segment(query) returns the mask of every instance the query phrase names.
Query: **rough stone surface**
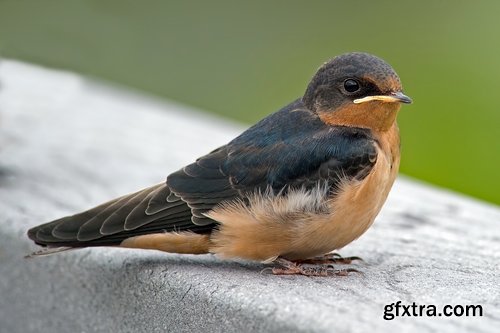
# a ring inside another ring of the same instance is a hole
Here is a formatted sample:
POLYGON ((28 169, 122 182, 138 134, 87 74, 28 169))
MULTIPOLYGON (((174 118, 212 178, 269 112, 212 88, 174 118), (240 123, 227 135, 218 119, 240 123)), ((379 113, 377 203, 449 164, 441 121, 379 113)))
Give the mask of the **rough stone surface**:
POLYGON ((364 273, 332 278, 284 277, 262 274, 263 264, 220 260, 210 255, 177 255, 148 251, 102 248, 75 251, 31 260, 22 258, 36 248, 25 236, 26 229, 42 222, 79 211, 116 196, 162 181, 166 175, 228 140, 240 131, 242 127, 183 107, 103 86, 70 73, 48 70, 6 59, 0 66, 0 332, 256 332, 279 331, 324 332, 390 331, 421 332, 496 332, 500 326, 499 262, 500 258, 500 210, 496 207, 403 178, 398 180, 385 207, 372 228, 358 240, 341 251, 343 255, 359 255, 366 261, 351 265, 364 273), (384 305, 396 302, 438 306, 478 304, 483 307, 483 317, 397 317, 391 321, 383 320, 384 305))

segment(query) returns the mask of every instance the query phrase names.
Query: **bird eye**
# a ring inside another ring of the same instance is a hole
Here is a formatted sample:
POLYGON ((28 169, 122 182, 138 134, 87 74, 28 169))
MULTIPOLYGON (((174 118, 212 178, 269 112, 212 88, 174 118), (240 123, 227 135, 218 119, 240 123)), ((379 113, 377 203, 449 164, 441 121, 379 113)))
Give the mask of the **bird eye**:
POLYGON ((359 90, 360 89, 360 85, 357 80, 351 79, 346 79, 348 80, 344 81, 344 88, 347 92, 352 93, 353 93, 359 90))

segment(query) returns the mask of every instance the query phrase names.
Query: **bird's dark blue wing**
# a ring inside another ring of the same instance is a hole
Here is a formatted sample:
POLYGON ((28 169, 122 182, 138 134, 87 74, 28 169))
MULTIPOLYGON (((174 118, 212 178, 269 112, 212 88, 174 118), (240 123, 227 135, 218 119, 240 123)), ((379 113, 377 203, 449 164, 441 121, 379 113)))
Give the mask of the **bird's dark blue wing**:
POLYGON ((261 121, 252 127, 228 144, 199 159, 194 163, 170 175, 167 179, 167 184, 173 194, 172 201, 179 197, 192 208, 194 223, 203 225, 214 222, 202 215, 221 202, 243 197, 258 190, 271 190, 284 193, 289 189, 298 188, 312 188, 322 181, 334 188, 342 178, 353 179, 364 179, 376 162, 377 154, 374 140, 371 136, 369 130, 339 126, 333 127, 325 124, 312 112, 304 108, 301 101, 296 101, 285 108, 261 121))

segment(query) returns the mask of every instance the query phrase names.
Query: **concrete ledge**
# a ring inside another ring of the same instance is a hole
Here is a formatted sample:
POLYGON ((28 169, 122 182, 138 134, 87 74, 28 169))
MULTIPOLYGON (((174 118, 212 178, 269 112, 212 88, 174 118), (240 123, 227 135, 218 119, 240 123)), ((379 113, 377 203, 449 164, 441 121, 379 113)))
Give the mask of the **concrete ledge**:
POLYGON ((259 274, 265 266, 253 263, 221 261, 210 255, 199 256, 166 254, 150 251, 107 249, 82 250, 34 260, 22 259, 35 248, 24 235, 28 228, 42 222, 81 210, 105 200, 163 180, 166 175, 211 149, 216 148, 241 131, 242 127, 177 105, 161 102, 90 82, 74 74, 48 70, 6 59, 0 66, 0 332, 145 332, 168 331, 176 332, 309 331, 319 332, 386 331, 495 332, 500 326, 499 262, 500 258, 500 209, 400 177, 386 206, 372 228, 360 239, 341 251, 342 255, 359 255, 366 261, 352 265, 365 274, 331 278, 281 277, 259 274), (398 301, 436 306, 478 304, 483 307, 483 317, 402 317, 389 321, 383 320, 384 306, 398 301))

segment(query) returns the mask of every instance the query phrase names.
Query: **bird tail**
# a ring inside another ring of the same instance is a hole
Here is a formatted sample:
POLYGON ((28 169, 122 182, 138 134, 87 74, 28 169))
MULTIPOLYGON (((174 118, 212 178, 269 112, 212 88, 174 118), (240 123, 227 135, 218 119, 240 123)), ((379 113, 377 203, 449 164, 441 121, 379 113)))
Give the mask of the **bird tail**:
POLYGON ((135 236, 168 231, 207 231, 209 227, 196 226, 191 221, 191 211, 186 203, 172 193, 166 184, 162 183, 131 194, 126 195, 110 201, 86 211, 37 226, 28 231, 28 237, 37 244, 47 248, 29 255, 29 257, 36 257, 69 250, 69 249, 93 246, 119 246, 125 239, 135 236))

